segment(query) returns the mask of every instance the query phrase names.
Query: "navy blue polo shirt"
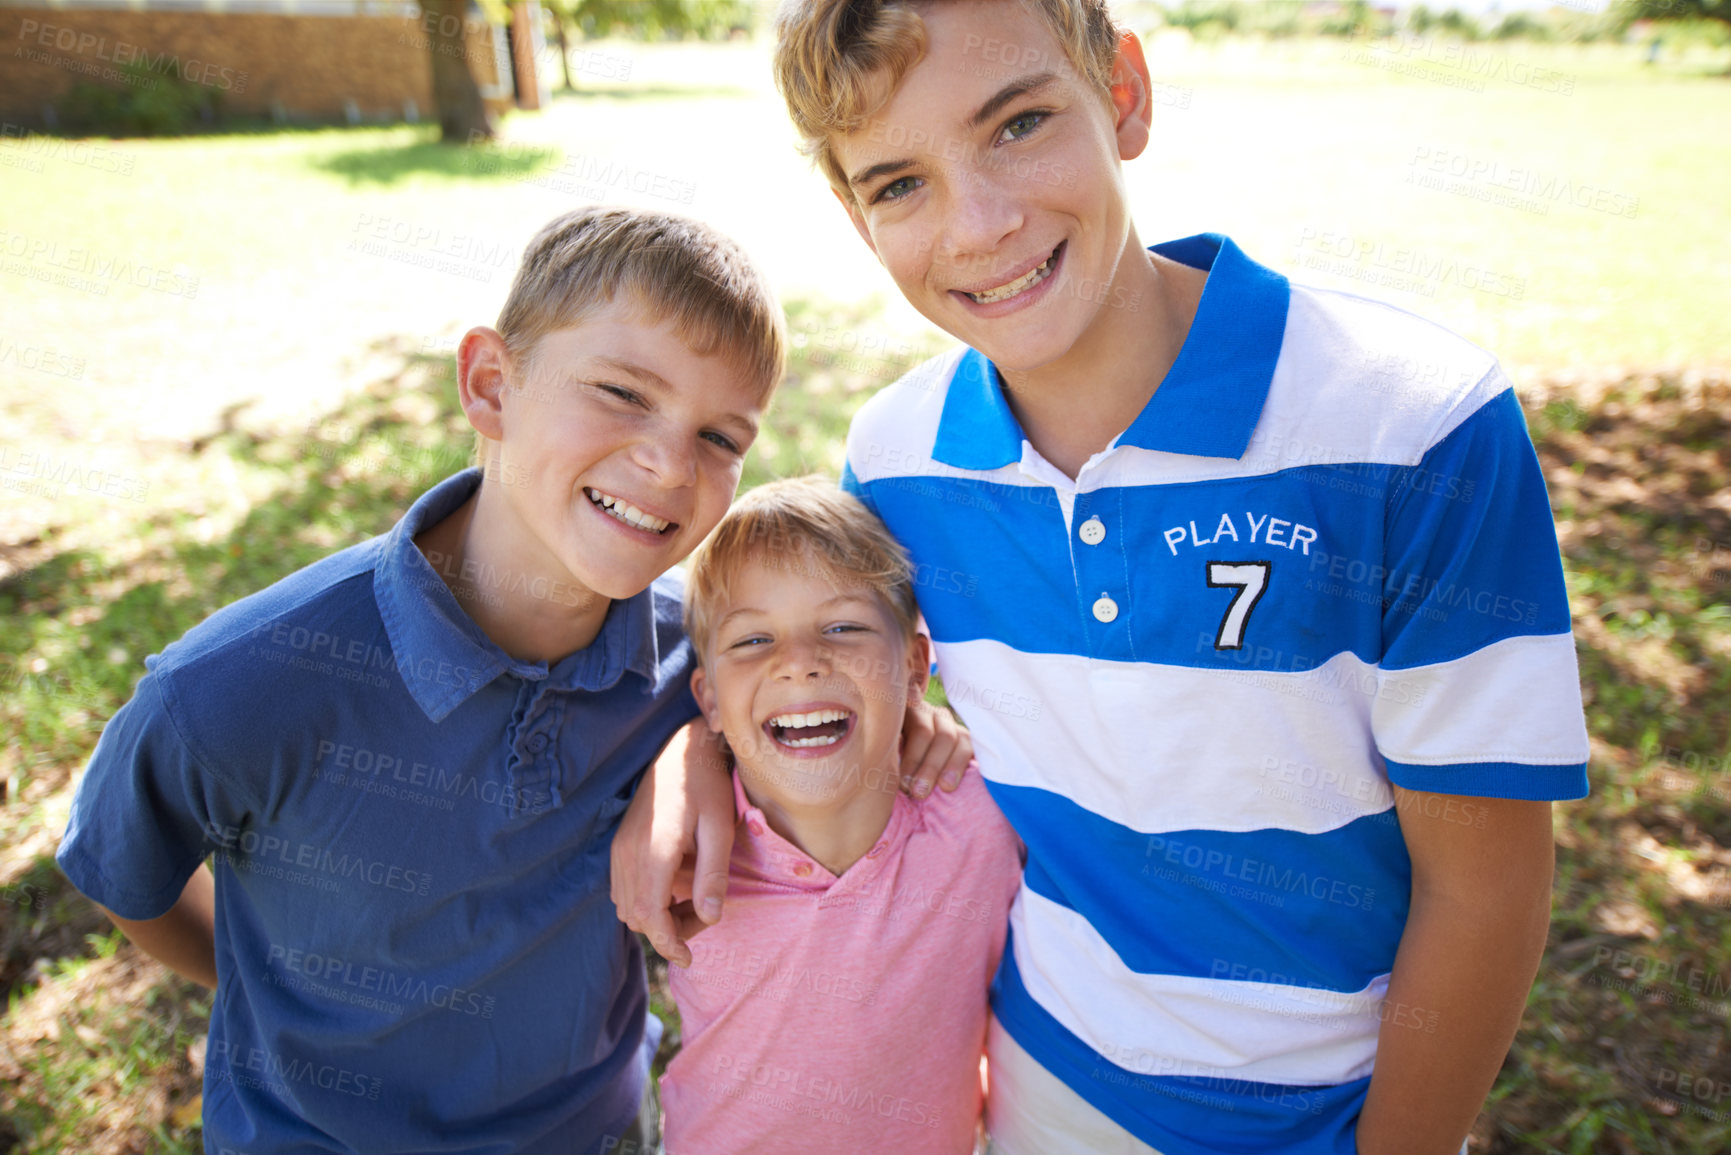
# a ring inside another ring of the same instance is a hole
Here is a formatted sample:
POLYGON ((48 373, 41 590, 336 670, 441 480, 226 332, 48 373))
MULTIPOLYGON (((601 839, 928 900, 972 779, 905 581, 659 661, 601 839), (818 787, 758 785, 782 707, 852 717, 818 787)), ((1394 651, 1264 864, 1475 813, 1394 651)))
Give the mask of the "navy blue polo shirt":
MULTIPOLYGON (((107 725, 77 792, 58 863, 81 892, 127 919, 162 916, 207 855, 215 872, 217 988, 206 1060, 203 1133, 209 1152, 515 1152, 568 1155, 598 1151, 634 1117, 660 1029, 650 1025, 641 951, 609 902, 608 845, 642 771, 669 735, 695 714, 678 579, 668 575, 634 598, 613 604, 593 644, 553 664, 515 661, 484 636, 412 540, 460 506, 480 483, 471 469, 427 491, 391 532, 338 553, 220 611, 151 659, 133 697, 107 725)), ((501 596, 521 575, 479 572, 477 597, 501 596)), ((531 597, 568 598, 574 591, 527 585, 531 597)))

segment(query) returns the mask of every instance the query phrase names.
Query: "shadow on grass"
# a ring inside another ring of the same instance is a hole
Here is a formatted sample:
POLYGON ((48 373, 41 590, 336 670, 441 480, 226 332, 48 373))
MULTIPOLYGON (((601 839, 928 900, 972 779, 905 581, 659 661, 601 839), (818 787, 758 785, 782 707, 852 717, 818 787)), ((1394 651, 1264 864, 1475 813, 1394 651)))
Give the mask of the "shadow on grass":
MULTIPOLYGON (((1731 886, 1724 769, 1702 769, 1731 745, 1731 676, 1724 667, 1731 625, 1721 573, 1731 570, 1731 521, 1716 499, 1731 483, 1731 397, 1691 397, 1662 380, 1617 391, 1593 406, 1536 409, 1530 416, 1566 541, 1591 729, 1604 754, 1593 765, 1593 797, 1559 807, 1559 882, 1551 942, 1501 1082, 1475 1133, 1478 1152, 1719 1150, 1717 1125, 1674 1095, 1679 1070, 1719 1084, 1731 1078, 1724 1012, 1731 948, 1715 870, 1731 886), (1667 868, 1654 862, 1668 847, 1680 852, 1667 868), (1664 751, 1696 752, 1695 765, 1664 751)), ((122 564, 91 550, 53 550, 0 586, 0 679, 0 724, 29 751, 18 792, 0 799, 0 853, 31 800, 60 790, 140 676, 138 656, 159 650, 210 613, 341 547, 387 530, 419 493, 465 464, 473 437, 457 406, 449 361, 404 336, 374 346, 394 368, 347 403, 291 435, 267 437, 234 423, 198 449, 271 477, 274 487, 225 536, 200 541, 193 518, 174 512, 172 497, 126 532, 133 547, 122 564)), ((749 460, 744 486, 791 473, 840 471, 842 434, 860 403, 934 350, 883 331, 872 309, 798 299, 790 303, 791 370, 749 460)), ((173 986, 138 1014, 156 1027, 138 1051, 76 1060, 0 1074, 0 1100, 13 1096, 26 1152, 91 1149, 93 1113, 73 1088, 103 1079, 123 1088, 104 1115, 128 1117, 143 1147, 166 1150, 190 1140, 146 1105, 181 1092, 134 1084, 133 1067, 186 1082, 173 1050, 199 1021, 195 994, 173 986)), ((101 953, 100 918, 40 857, 1 882, 13 886, 0 986, 12 988, 3 1032, 75 990, 66 967, 101 953)), ((99 995, 94 1012, 115 1012, 99 995)))
MULTIPOLYGON (((86 760, 103 725, 130 696, 140 675, 142 656, 159 651, 213 612, 339 549, 387 531, 422 492, 468 464, 474 437, 457 403, 451 357, 429 354, 420 339, 396 337, 377 342, 369 352, 393 368, 345 403, 289 433, 267 436, 244 426, 239 405, 225 414, 221 429, 194 442, 193 455, 225 458, 240 472, 268 477, 272 488, 225 537, 202 541, 197 518, 180 512, 172 495, 126 528, 127 560, 119 564, 97 549, 56 549, 51 529, 0 588, 0 727, 23 756, 10 786, 0 770, 0 886, 20 881, 5 873, 6 852, 44 800, 64 789, 74 769, 86 760)), ((875 308, 794 299, 788 308, 794 342, 789 374, 748 462, 746 488, 774 476, 815 471, 839 476, 844 430, 859 404, 932 350, 887 334, 875 320, 875 308)), ((45 929, 29 941, 6 939, 9 962, 0 968, 0 997, 30 969, 30 955, 53 957, 81 948, 82 934, 97 922, 68 937, 45 929)), ((60 887, 45 860, 31 868, 51 871, 29 885, 57 901, 60 887)))
POLYGON ((507 182, 520 179, 554 166, 561 156, 557 149, 514 145, 506 149, 487 145, 467 146, 443 144, 433 137, 438 130, 430 128, 428 138, 403 145, 349 150, 309 160, 309 168, 344 179, 352 186, 392 186, 415 177, 432 176, 460 180, 507 182))
MULTIPOLYGON (((240 473, 270 478, 271 488, 227 534, 211 539, 171 494, 127 528, 124 563, 93 549, 55 549, 55 530, 47 530, 0 592, 0 726, 22 751, 10 787, 0 773, 0 903, 0 998, 10 1005, 0 1021, 0 1151, 197 1150, 196 1128, 176 1124, 164 1107, 197 1090, 186 1063, 187 1038, 202 1035, 209 1005, 202 993, 141 960, 156 978, 147 1005, 120 1008, 103 988, 84 994, 78 968, 107 960, 113 941, 105 918, 68 884, 45 853, 17 862, 18 832, 44 825, 47 800, 64 797, 74 768, 86 761, 102 727, 134 691, 143 655, 159 651, 213 612, 346 545, 386 532, 419 494, 468 463, 474 435, 459 411, 450 357, 428 355, 419 339, 397 336, 372 347, 392 369, 341 406, 288 434, 264 435, 231 418, 191 452, 226 459, 240 473), (103 1024, 116 1018, 137 1041, 115 1049, 103 1024), (43 1043, 32 1034, 45 1022, 66 1023, 65 1033, 43 1043), (115 1090, 96 1101, 76 1090, 98 1082, 115 1090)), ((788 306, 794 341, 789 374, 752 458, 745 485, 790 472, 840 471, 842 435, 858 404, 932 350, 884 332, 871 307, 796 300, 788 306)), ((674 1030, 662 1063, 677 1046, 674 1030)))

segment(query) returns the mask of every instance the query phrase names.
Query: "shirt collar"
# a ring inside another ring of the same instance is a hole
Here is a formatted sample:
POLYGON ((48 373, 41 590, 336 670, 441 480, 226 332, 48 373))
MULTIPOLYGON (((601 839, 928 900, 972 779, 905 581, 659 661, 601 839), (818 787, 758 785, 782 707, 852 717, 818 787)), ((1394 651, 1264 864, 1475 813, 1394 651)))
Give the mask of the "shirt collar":
POLYGON ((439 722, 504 671, 566 690, 600 691, 614 685, 627 670, 654 682, 659 664, 655 598, 667 598, 652 586, 629 599, 612 602, 598 636, 588 646, 552 664, 519 661, 506 654, 461 607, 453 593, 413 541, 416 535, 450 515, 472 496, 482 481, 479 469, 469 469, 444 480, 421 496, 384 539, 382 557, 374 572, 374 592, 399 671, 410 694, 432 722, 439 722))
MULTIPOLYGON (((1145 407, 1116 443, 1180 454, 1237 459, 1246 451, 1265 402, 1283 340, 1290 295, 1287 278, 1249 259, 1229 238, 1219 234, 1202 234, 1151 246, 1151 252, 1209 272, 1195 317, 1177 359, 1145 407)), ((950 381, 933 450, 934 459, 960 469, 991 470, 1021 461, 1024 434, 1007 404, 996 369, 978 350, 966 350, 950 381)))
POLYGON ((871 850, 852 865, 839 880, 825 866, 773 830, 763 812, 750 802, 736 768, 732 777, 738 829, 734 854, 742 857, 763 877, 773 882, 813 890, 839 892, 867 882, 887 863, 896 861, 910 836, 925 827, 919 805, 898 789, 888 822, 871 850))

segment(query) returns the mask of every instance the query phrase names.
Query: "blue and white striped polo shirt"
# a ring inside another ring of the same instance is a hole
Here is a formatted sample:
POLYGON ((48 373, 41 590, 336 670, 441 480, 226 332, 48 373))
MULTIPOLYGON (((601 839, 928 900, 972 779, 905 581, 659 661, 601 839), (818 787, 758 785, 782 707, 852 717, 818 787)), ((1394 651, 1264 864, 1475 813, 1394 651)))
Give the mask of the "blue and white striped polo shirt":
POLYGON ((1462 797, 1428 801, 1434 819, 1469 826, 1485 821, 1475 796, 1565 800, 1585 794, 1588 748, 1558 544, 1538 463, 1512 387, 1491 356, 1440 328, 1384 303, 1296 285, 1247 258, 1228 238, 1205 234, 1154 248, 1210 275, 1177 363, 1133 424, 1069 480, 1026 442, 989 361, 970 349, 935 358, 871 400, 852 424, 844 484, 871 504, 910 552, 948 695, 970 728, 992 793, 1030 850, 993 1007, 1020 1044, 1091 1103, 1165 1155, 1261 1151, 1350 1153, 1382 1017, 1434 1031, 1434 1012, 1383 1002, 1410 901, 1410 865, 1390 784, 1462 797))

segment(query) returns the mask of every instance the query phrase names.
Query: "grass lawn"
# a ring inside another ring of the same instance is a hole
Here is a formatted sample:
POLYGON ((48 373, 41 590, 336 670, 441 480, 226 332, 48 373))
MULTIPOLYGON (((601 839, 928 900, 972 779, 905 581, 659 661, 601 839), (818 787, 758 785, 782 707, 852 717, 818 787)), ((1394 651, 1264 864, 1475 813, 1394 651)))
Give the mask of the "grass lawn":
MULTIPOLYGON (((51 862, 77 770, 151 654, 216 608, 328 552, 386 528, 414 495, 464 462, 470 440, 454 402, 448 352, 465 326, 492 320, 527 236, 560 209, 594 199, 691 211, 738 237, 769 271, 789 308, 795 362, 746 480, 840 466, 841 436, 856 405, 942 341, 906 308, 793 147, 758 44, 711 47, 614 45, 633 58, 632 85, 558 98, 546 114, 512 119, 505 144, 478 154, 440 149, 417 127, 248 134, 79 146, 0 139, 0 286, 8 320, 0 345, 0 988, 0 1152, 199 1151, 196 1101, 209 999, 140 957, 62 880, 51 862)), ((1731 87, 1708 57, 1642 67, 1639 49, 1508 46, 1452 54, 1445 45, 1222 42, 1201 48, 1164 35, 1149 42, 1156 87, 1155 150, 1126 169, 1144 240, 1214 229, 1293 277, 1382 297, 1436 318, 1502 355, 1522 388, 1556 508, 1571 586, 1594 751, 1591 798, 1558 807, 1559 868, 1552 938, 1518 1041, 1473 1139, 1474 1151, 1703 1152, 1731 1147, 1731 788, 1731 336, 1722 317, 1731 295, 1731 87)))

